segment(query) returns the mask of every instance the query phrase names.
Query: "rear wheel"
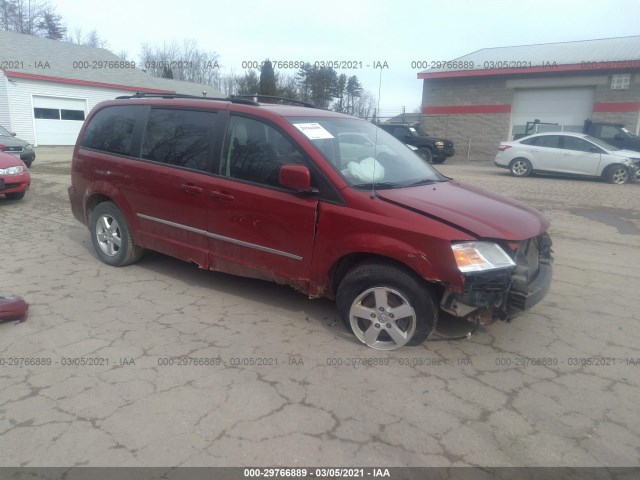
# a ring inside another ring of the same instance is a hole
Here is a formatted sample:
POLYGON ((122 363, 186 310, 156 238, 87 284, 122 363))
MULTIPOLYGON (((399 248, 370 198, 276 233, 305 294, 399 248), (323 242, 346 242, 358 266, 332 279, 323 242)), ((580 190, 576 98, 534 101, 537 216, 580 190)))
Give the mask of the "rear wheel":
POLYGON ((141 257, 143 250, 134 244, 129 227, 124 216, 115 204, 111 202, 105 202, 97 205, 91 215, 90 227, 92 242, 97 253, 103 262, 113 266, 125 266, 136 262, 141 257))
POLYGON ((510 172, 513 176, 521 177, 525 177, 531 175, 532 170, 532 166, 528 159, 522 158, 517 158, 512 160, 509 166, 510 172))
POLYGON ((417 345, 423 342, 433 331, 437 322, 438 309, 432 292, 421 280, 414 275, 394 265, 383 263, 365 263, 357 266, 348 272, 340 284, 336 298, 338 309, 345 326, 352 331, 359 340, 372 348, 380 350, 393 350, 406 345, 417 345))
POLYGON ((604 176, 609 183, 618 184, 623 184, 628 182, 630 178, 629 172, 627 168, 623 165, 619 164, 615 164, 608 167, 605 171, 604 176))

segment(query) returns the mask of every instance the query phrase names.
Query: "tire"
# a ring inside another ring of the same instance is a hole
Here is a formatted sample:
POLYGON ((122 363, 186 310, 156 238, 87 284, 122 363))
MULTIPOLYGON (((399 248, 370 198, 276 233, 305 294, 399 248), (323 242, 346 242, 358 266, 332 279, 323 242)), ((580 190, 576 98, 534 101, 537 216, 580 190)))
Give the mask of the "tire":
POLYGON ((618 164, 608 166, 604 172, 604 176, 609 183, 616 184, 623 184, 629 182, 630 178, 629 171, 624 165, 618 164))
POLYGON ((419 147, 416 153, 421 157, 422 157, 424 161, 428 163, 432 163, 433 161, 433 154, 431 150, 427 147, 419 147))
POLYGON ((529 160, 520 157, 510 161, 509 168, 511 175, 518 177, 526 177, 531 175, 532 171, 532 166, 529 160))
POLYGON ((32 156, 26 159, 21 159, 23 162, 27 167, 27 168, 31 168, 31 166, 33 162, 35 159, 35 155, 32 155, 32 156))
POLYGON ((128 224, 124 216, 115 204, 111 202, 104 202, 97 205, 91 214, 90 223, 90 231, 93 244, 97 254, 103 262, 113 266, 125 266, 137 262, 143 253, 142 249, 134 244, 128 224))
POLYGON ((432 292, 417 276, 394 265, 380 262, 358 264, 348 272, 340 283, 336 297, 338 310, 344 324, 362 342, 375 349, 382 350, 393 350, 406 345, 419 345, 434 331, 437 321, 438 307, 432 292))
POLYGON ((22 192, 17 192, 9 193, 5 194, 6 198, 10 200, 19 200, 23 198, 24 198, 26 191, 20 191, 22 192))

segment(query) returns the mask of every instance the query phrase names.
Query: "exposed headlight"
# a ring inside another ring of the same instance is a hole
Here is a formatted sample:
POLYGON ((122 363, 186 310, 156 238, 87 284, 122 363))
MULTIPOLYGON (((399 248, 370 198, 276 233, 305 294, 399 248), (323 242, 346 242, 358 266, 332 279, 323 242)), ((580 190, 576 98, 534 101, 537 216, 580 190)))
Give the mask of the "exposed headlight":
POLYGON ((440 141, 436 141, 434 144, 436 148, 444 148, 444 142, 440 141))
POLYGON ((21 173, 24 171, 24 167, 20 166, 14 166, 3 169, 0 169, 0 175, 16 175, 21 173))
POLYGON ((515 266, 514 262, 504 250, 497 244, 490 242, 476 241, 478 242, 468 242, 453 244, 452 248, 457 265, 459 269, 462 273, 495 269, 515 266))

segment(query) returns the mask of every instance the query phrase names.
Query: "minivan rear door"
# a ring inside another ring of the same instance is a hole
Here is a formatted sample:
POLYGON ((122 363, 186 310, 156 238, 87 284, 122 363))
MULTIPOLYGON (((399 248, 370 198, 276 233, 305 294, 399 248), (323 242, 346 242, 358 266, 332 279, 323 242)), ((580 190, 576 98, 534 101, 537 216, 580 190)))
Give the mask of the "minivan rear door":
POLYGON ((223 131, 228 113, 223 111, 163 107, 150 109, 141 142, 140 158, 129 172, 131 180, 123 191, 129 201, 139 222, 139 231, 145 247, 188 261, 193 261, 204 268, 208 266, 209 246, 207 232, 208 183, 211 177, 214 152, 219 155, 223 131))

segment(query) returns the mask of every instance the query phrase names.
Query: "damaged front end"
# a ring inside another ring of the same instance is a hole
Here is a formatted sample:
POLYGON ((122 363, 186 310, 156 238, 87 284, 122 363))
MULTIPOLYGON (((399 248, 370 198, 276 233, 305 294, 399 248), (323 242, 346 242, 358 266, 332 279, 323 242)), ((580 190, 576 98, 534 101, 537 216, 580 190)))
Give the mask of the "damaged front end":
POLYGON ((551 240, 546 232, 538 236, 519 242, 510 243, 504 247, 496 243, 480 241, 459 243, 452 246, 457 264, 464 278, 464 289, 458 293, 448 287, 441 298, 440 306, 442 310, 454 316, 465 318, 470 321, 482 325, 488 325, 499 319, 508 321, 512 316, 537 304, 548 292, 552 276, 551 240))

